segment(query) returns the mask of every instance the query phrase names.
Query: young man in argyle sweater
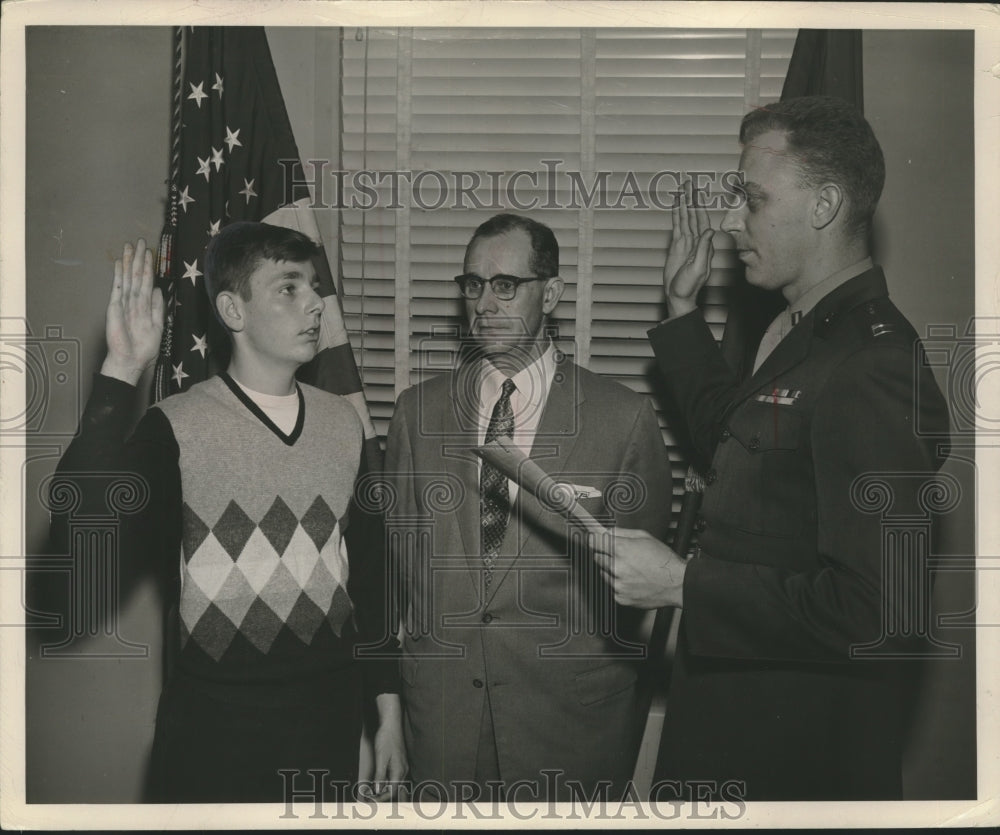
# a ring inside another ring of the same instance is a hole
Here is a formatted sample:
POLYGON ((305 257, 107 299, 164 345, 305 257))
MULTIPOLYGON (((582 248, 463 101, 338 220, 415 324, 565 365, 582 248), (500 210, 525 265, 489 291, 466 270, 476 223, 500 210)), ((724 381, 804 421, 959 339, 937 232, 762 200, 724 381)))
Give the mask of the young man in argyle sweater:
POLYGON ((357 643, 384 643, 385 573, 381 537, 375 552, 349 547, 359 527, 379 521, 351 501, 362 460, 363 429, 349 401, 295 381, 295 371, 316 355, 323 303, 311 259, 317 247, 301 233, 260 223, 234 223, 214 237, 206 253, 205 280, 218 317, 230 335, 232 354, 228 370, 150 408, 127 441, 127 424, 138 380, 157 357, 163 326, 164 300, 153 284, 152 255, 141 239, 116 262, 106 324, 108 352, 81 420, 81 430, 58 465, 63 478, 89 472, 127 471, 139 474, 149 486, 149 501, 141 515, 121 518, 121 550, 127 560, 141 556, 173 582, 179 614, 176 633, 168 635, 176 661, 160 697, 151 764, 153 798, 160 802, 279 801, 313 786, 312 768, 327 786, 357 783, 364 696, 374 697, 379 720, 375 741, 375 791, 406 776, 396 656, 355 661, 357 643))

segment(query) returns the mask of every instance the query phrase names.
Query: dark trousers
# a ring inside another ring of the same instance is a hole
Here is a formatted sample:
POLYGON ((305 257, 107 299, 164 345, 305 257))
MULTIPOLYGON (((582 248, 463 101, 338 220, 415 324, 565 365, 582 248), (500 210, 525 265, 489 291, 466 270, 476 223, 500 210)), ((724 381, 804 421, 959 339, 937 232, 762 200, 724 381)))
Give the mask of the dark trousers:
POLYGON ((362 698, 360 676, 354 665, 337 670, 285 682, 223 684, 201 680, 178 671, 165 686, 159 702, 151 762, 150 799, 154 802, 284 802, 294 789, 299 799, 314 788, 327 802, 336 800, 332 780, 352 787, 356 784, 362 719, 362 698), (314 776, 306 772, 311 769, 323 772, 314 776))

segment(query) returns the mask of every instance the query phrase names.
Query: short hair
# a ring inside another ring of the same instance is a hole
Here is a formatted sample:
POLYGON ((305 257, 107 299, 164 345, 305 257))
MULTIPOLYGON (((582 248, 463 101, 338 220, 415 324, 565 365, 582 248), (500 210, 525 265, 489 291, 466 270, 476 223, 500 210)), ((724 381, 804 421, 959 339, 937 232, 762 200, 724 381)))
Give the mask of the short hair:
POLYGON ((494 216, 480 225, 473 234, 466 249, 466 253, 478 239, 493 237, 516 230, 522 230, 530 236, 532 250, 529 260, 529 267, 536 277, 553 277, 559 275, 559 247, 553 231, 544 224, 529 218, 509 213, 503 213, 494 216))
POLYGON ((841 186, 848 199, 847 231, 854 236, 868 233, 884 185, 885 169, 883 153, 870 125, 859 110, 845 100, 829 96, 807 96, 790 99, 752 110, 742 118, 739 139, 744 146, 770 130, 784 133, 788 148, 795 155, 806 186, 815 186, 825 182, 834 182, 841 186))
POLYGON ((205 255, 205 286, 214 312, 217 317, 216 300, 220 292, 236 292, 244 301, 251 298, 251 276, 262 261, 268 260, 301 263, 307 262, 320 252, 320 247, 307 236, 296 230, 259 222, 239 221, 225 226, 209 242, 205 255))

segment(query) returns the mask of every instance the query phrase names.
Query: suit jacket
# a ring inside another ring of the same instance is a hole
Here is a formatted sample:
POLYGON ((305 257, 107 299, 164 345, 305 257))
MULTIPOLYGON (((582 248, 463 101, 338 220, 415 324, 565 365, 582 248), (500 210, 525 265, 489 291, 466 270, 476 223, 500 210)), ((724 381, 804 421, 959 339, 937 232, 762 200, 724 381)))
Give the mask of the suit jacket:
POLYGON ((649 331, 655 354, 695 441, 711 464, 698 529, 701 553, 689 563, 684 585, 682 626, 656 775, 657 779, 743 781, 749 800, 895 798, 901 795, 902 695, 890 656, 907 649, 883 629, 886 561, 905 559, 911 571, 919 572, 920 542, 904 556, 883 542, 887 511, 897 517, 927 518, 925 485, 940 465, 934 447, 948 432, 947 406, 921 353, 916 332, 889 300, 882 271, 876 268, 843 284, 825 297, 782 341, 757 372, 739 385, 726 366, 701 316, 695 312, 649 331), (850 648, 868 644, 861 657, 850 648))
MULTIPOLYGON (((636 712, 636 667, 644 649, 634 641, 641 612, 617 606, 575 529, 523 489, 518 491, 488 594, 483 595, 477 458, 470 451, 476 443, 477 365, 472 363, 403 392, 398 401, 388 435, 386 474, 393 487, 395 506, 388 516, 395 558, 403 575, 405 617, 401 670, 407 744, 413 781, 441 781, 455 797, 449 781, 473 779, 484 699, 489 691, 501 777, 508 787, 516 780, 532 781, 519 797, 567 798, 566 780, 576 780, 589 795, 598 780, 612 781, 617 792, 632 775, 644 717, 636 712), (560 778, 540 774, 543 769, 561 770, 560 778)), ((668 525, 671 487, 669 462, 654 412, 646 399, 565 359, 557 371, 540 420, 530 457, 557 479, 600 490, 600 496, 580 501, 595 516, 664 536, 668 525)))

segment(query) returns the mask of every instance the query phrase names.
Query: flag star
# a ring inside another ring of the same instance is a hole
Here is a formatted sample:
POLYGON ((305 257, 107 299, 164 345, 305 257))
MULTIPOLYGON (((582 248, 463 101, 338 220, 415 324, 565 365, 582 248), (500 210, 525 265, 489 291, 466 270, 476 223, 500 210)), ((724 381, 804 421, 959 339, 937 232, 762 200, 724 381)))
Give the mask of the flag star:
POLYGON ((208 232, 209 236, 212 237, 220 233, 221 220, 211 222, 208 232))
POLYGON ((200 109, 202 99, 208 97, 208 94, 204 93, 203 88, 204 82, 200 82, 197 86, 194 84, 189 82, 189 86, 191 87, 191 92, 187 98, 195 100, 198 107, 200 109))
POLYGON ((245 188, 238 193, 246 197, 246 203, 249 204, 249 200, 253 197, 259 196, 257 194, 253 189, 254 179, 249 180, 249 181, 244 178, 245 188))
POLYGON ((215 165, 216 171, 220 170, 224 162, 222 149, 217 149, 213 147, 212 152, 211 164, 215 165))
POLYGON ((184 265, 186 270, 182 277, 191 279, 192 285, 196 285, 196 278, 202 276, 202 272, 197 269, 197 259, 191 263, 184 261, 184 265))
POLYGON ((190 376, 183 371, 183 361, 180 364, 173 366, 173 372, 172 377, 178 387, 182 387, 182 380, 190 376))
POLYGON ((210 166, 211 162, 208 158, 204 159, 197 157, 199 166, 196 172, 196 176, 201 174, 205 175, 206 183, 209 179, 210 173, 210 166))
POLYGON ((211 89, 218 91, 220 99, 221 100, 223 92, 223 80, 221 76, 217 73, 215 73, 215 78, 216 80, 211 89))
POLYGON ((195 334, 192 334, 194 344, 190 351, 198 351, 204 359, 208 347, 206 335, 199 336, 195 334))
POLYGON ((228 145, 228 149, 231 153, 234 146, 243 147, 238 137, 239 137, 240 129, 238 129, 234 132, 226 125, 226 136, 224 142, 228 145))
POLYGON ((185 186, 180 195, 179 198, 182 208, 186 215, 187 204, 195 202, 194 198, 190 197, 188 193, 190 187, 185 186))

